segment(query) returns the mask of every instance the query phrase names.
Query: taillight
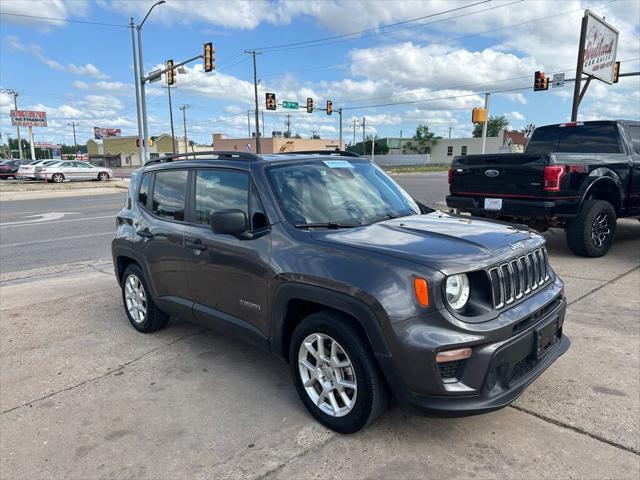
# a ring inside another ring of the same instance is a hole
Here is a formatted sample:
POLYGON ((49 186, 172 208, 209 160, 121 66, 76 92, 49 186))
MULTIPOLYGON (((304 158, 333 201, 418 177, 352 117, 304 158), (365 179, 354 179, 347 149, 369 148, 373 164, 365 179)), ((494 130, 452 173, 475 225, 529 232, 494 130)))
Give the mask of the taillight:
POLYGON ((448 170, 448 183, 450 187, 452 184, 453 177, 454 173, 454 171, 452 167, 451 166, 448 170))
POLYGON ((564 176, 566 167, 563 165, 549 165, 544 167, 544 180, 543 189, 546 191, 560 191, 560 183, 563 176, 564 176))

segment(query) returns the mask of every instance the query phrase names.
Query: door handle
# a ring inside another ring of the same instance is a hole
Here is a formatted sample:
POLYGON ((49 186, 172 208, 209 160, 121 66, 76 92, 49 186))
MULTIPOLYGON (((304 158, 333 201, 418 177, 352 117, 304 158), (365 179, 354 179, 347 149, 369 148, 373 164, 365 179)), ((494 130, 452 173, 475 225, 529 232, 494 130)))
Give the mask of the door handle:
POLYGON ((138 230, 136 231, 137 235, 138 235, 142 237, 147 238, 149 239, 154 237, 154 234, 150 232, 148 228, 146 228, 144 229, 138 230))
POLYGON ((201 240, 199 239, 194 239, 194 240, 186 242, 186 246, 189 248, 200 251, 203 251, 207 249, 207 246, 203 244, 201 240))

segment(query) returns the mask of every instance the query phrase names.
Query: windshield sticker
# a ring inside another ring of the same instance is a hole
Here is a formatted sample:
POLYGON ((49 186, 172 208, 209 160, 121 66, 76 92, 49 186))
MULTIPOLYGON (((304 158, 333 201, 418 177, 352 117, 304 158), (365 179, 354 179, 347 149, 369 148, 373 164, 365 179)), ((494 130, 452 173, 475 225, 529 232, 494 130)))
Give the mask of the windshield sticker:
POLYGON ((327 167, 332 168, 354 168, 352 164, 349 162, 345 160, 330 160, 328 161, 323 161, 323 162, 327 167))

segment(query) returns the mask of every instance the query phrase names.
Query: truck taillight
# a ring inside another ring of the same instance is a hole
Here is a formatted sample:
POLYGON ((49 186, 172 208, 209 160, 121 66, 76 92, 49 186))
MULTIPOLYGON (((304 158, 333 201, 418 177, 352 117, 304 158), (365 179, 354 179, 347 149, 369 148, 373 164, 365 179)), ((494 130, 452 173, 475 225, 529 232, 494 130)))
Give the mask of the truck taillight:
POLYGON ((448 170, 448 183, 451 187, 453 178, 454 172, 454 171, 452 167, 451 166, 448 170))
POLYGON ((544 167, 544 180, 543 189, 546 191, 560 191, 560 183, 563 176, 564 176, 566 167, 563 165, 549 165, 544 167))

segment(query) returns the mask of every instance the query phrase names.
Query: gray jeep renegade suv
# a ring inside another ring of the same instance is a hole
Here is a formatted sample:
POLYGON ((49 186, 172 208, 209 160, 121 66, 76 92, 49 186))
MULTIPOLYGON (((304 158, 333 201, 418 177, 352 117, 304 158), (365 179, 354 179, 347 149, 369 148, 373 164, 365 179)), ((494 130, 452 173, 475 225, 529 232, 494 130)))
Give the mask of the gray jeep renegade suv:
POLYGON ((171 316, 197 322, 267 350, 289 362, 295 387, 307 409, 319 422, 341 433, 354 432, 373 422, 394 399, 398 404, 434 415, 468 415, 491 411, 508 405, 570 346, 562 330, 566 304, 562 282, 549 265, 543 237, 530 230, 495 222, 445 214, 420 205, 373 163, 344 151, 267 155, 233 152, 210 152, 162 158, 151 162, 133 175, 125 207, 118 215, 112 253, 127 315, 134 328, 145 333, 163 328, 171 316))

